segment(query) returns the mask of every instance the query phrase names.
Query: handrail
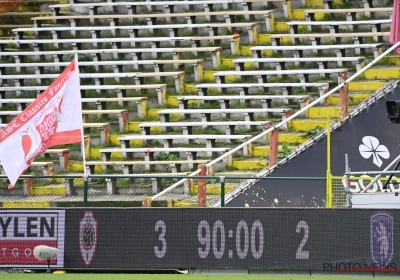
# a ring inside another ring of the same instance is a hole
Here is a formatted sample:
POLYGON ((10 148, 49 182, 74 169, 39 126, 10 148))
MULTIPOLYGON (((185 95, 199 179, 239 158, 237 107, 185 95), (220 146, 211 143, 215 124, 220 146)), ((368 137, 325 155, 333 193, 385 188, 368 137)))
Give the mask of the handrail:
MULTIPOLYGON (((158 178, 165 179, 163 178, 186 179, 220 179, 221 176, 178 176, 158 175, 149 175, 123 174, 88 174, 87 177, 90 178, 113 178, 117 179, 119 178, 123 179, 128 178, 158 178)), ((65 174, 63 175, 22 175, 18 178, 21 179, 66 179, 84 179, 85 176, 82 174, 71 175, 65 174)), ((281 179, 290 180, 325 180, 325 177, 274 177, 270 176, 268 177, 264 177, 264 179, 275 180, 283 180, 281 179)), ((254 177, 250 176, 222 176, 226 179, 254 179, 254 177)), ((0 179, 6 179, 9 178, 5 175, 0 175, 0 179)))
MULTIPOLYGON (((284 120, 275 125, 256 136, 243 143, 207 164, 205 166, 209 167, 222 160, 228 156, 241 149, 245 146, 255 141, 287 123, 296 117, 302 114, 307 110, 315 105, 319 104, 321 100, 322 101, 341 88, 345 86, 363 73, 370 68, 377 62, 382 58, 398 47, 400 46, 400 41, 399 41, 368 64, 359 71, 349 78, 334 88, 318 98, 314 101, 309 104, 302 109, 293 114, 284 120)), ((182 179, 161 192, 153 196, 152 199, 153 200, 161 196, 177 187, 186 181, 188 179, 182 179)), ((190 176, 194 176, 200 173, 200 169, 199 169, 188 175, 190 176)))

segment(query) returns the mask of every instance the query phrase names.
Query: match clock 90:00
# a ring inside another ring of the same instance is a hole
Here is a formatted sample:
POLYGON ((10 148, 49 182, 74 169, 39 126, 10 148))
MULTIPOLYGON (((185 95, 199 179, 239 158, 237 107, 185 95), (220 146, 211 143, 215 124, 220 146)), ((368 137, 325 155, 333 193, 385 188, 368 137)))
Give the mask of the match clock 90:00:
MULTIPOLYGON (((250 257, 256 260, 262 258, 265 250, 265 243, 268 238, 265 234, 265 229, 263 223, 259 220, 254 220, 250 222, 243 220, 239 220, 234 228, 226 227, 221 219, 211 223, 206 220, 201 220, 197 226, 196 234, 197 242, 197 254, 200 259, 204 259, 212 257, 216 259, 220 259, 224 257, 244 259, 250 257)), ((299 220, 293 229, 293 233, 302 236, 301 240, 298 245, 297 250, 292 251, 294 259, 303 260, 309 259, 310 255, 308 250, 304 250, 304 247, 307 243, 309 236, 309 227, 307 221, 299 220)), ((161 259, 168 253, 168 231, 166 223, 162 220, 158 220, 155 225, 155 230, 158 234, 158 241, 156 246, 154 246, 154 252, 156 257, 161 259)), ((183 246, 183 250, 193 247, 189 246, 183 246)), ((193 231, 188 231, 188 234, 193 231)))

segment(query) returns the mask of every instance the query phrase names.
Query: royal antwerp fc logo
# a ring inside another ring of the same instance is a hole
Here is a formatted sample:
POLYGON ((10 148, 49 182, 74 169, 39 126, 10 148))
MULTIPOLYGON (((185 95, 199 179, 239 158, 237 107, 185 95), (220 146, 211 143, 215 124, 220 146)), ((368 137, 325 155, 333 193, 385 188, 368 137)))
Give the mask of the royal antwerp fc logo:
POLYGON ((85 211, 83 217, 80 221, 79 233, 80 252, 83 260, 86 266, 89 266, 94 256, 96 250, 98 225, 97 221, 94 217, 93 211, 85 211))

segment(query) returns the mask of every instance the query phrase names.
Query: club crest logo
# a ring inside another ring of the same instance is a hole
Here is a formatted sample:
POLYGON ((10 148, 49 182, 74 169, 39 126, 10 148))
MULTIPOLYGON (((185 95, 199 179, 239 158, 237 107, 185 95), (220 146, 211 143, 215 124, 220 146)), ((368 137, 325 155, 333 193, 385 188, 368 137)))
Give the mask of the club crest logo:
POLYGON ((388 212, 376 212, 371 216, 370 223, 370 240, 371 252, 372 258, 375 263, 379 263, 381 267, 386 267, 391 261, 393 257, 394 252, 393 250, 394 246, 393 241, 393 216, 388 212))
POLYGON ((79 238, 80 252, 83 260, 86 266, 89 266, 94 256, 96 248, 97 243, 98 229, 98 223, 94 216, 93 211, 84 211, 84 215, 80 221, 79 234, 79 238))
POLYGON ((381 158, 387 159, 391 156, 390 155, 388 148, 385 146, 380 144, 378 139, 372 136, 366 136, 362 138, 363 145, 362 143, 359 147, 359 151, 362 157, 366 159, 370 158, 372 156, 373 163, 379 167, 381 166, 383 162, 381 158))

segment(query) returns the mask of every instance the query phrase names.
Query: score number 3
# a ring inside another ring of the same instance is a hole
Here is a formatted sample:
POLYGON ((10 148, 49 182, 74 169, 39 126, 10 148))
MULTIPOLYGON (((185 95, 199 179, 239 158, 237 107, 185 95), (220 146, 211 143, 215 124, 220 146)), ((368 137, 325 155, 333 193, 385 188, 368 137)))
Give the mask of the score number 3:
POLYGON ((167 249, 167 242, 165 238, 166 232, 166 225, 164 221, 160 220, 156 222, 155 229, 156 232, 159 232, 161 228, 161 233, 159 234, 158 241, 162 242, 161 243, 161 246, 156 246, 155 245, 154 250, 156 257, 161 258, 162 258, 165 256, 167 249))
POLYGON ((306 243, 308 239, 309 234, 309 230, 307 222, 303 221, 299 221, 296 227, 296 231, 297 233, 301 233, 301 230, 304 229, 304 235, 302 240, 297 250, 295 259, 309 259, 309 251, 304 251, 302 250, 306 243))

